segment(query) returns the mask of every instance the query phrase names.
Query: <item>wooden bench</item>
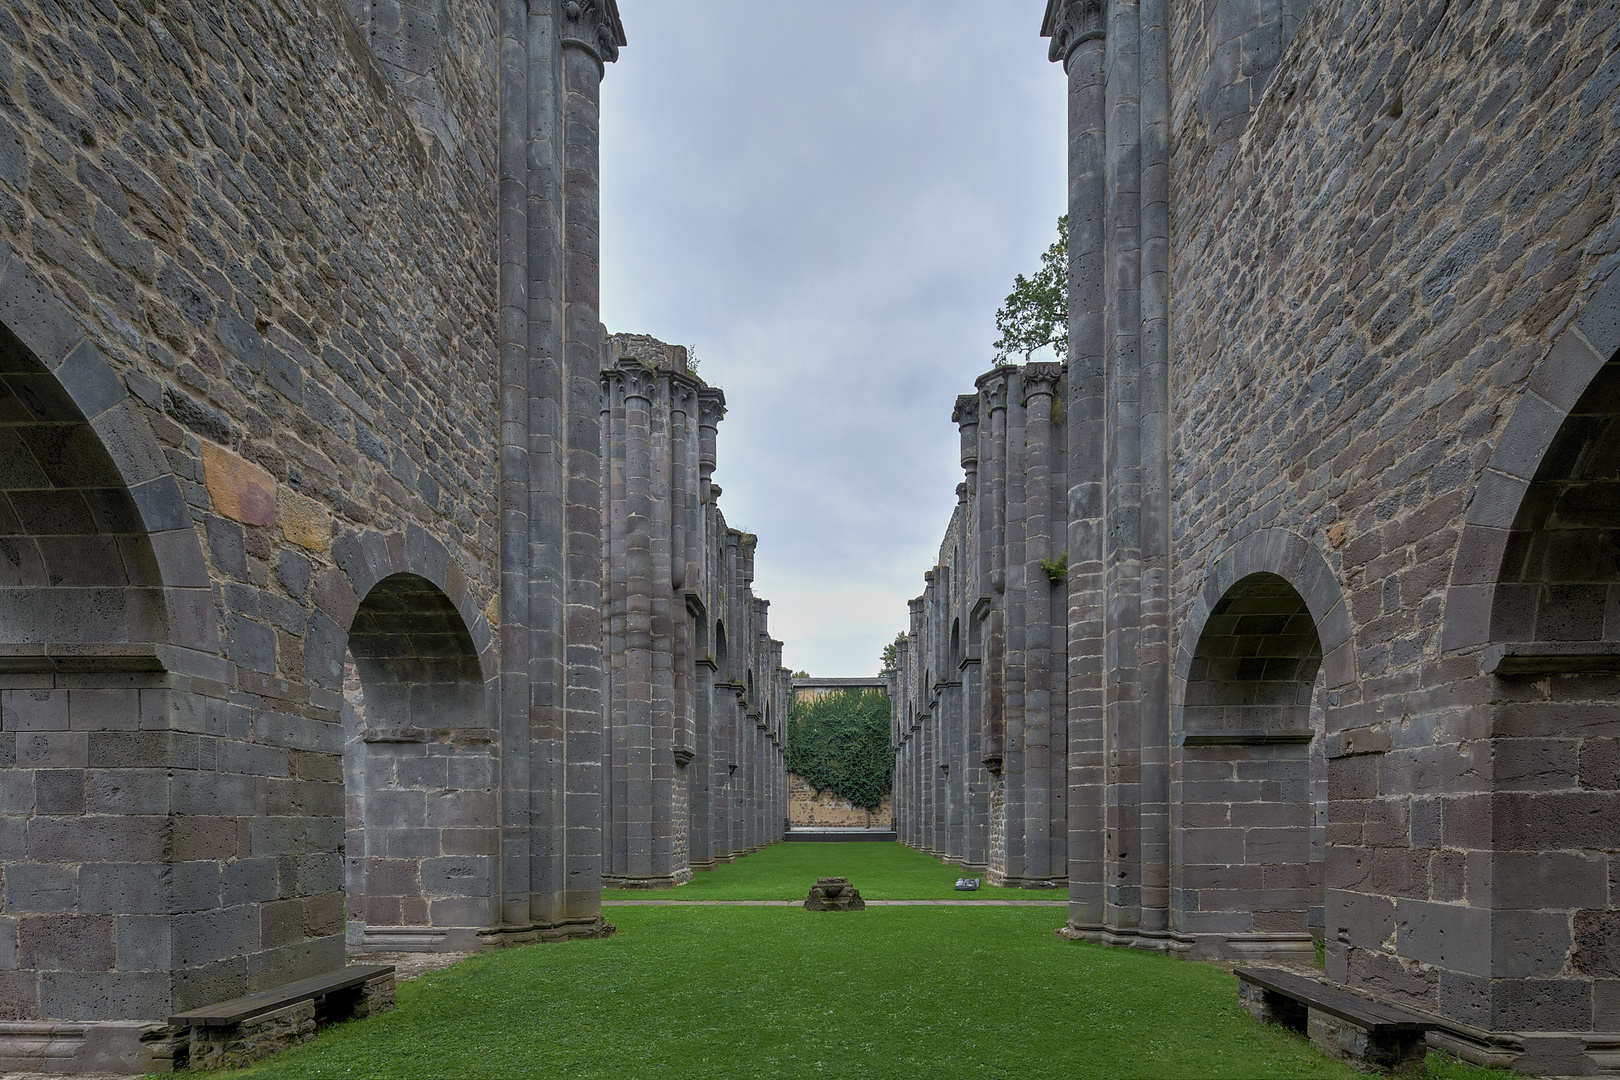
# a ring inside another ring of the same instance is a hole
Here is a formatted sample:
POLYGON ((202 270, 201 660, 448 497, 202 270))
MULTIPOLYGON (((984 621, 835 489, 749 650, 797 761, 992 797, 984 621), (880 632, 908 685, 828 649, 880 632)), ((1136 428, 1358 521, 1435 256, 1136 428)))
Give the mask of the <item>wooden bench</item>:
POLYGON ((1382 1071, 1404 1072, 1422 1066, 1426 1052, 1426 1032, 1440 1026, 1415 1014, 1292 971, 1272 968, 1239 968, 1234 971, 1240 981, 1240 997, 1249 1012, 1262 1022, 1276 1023, 1307 1033, 1313 1045, 1323 1053, 1382 1071))
POLYGON ((391 965, 354 966, 170 1016, 169 1027, 189 1032, 188 1061, 192 1069, 240 1067, 262 1057, 310 1039, 319 1024, 373 1015, 393 1008, 395 968, 391 965))

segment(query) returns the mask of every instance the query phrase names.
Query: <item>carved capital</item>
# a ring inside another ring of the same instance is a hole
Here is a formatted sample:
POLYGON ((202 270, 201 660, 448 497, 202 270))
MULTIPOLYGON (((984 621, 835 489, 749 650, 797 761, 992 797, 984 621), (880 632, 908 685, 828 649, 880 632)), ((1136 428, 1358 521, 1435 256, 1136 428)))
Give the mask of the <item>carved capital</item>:
POLYGON ((589 52, 602 64, 617 61, 619 51, 627 42, 617 6, 616 0, 563 0, 561 7, 563 17, 561 39, 563 45, 582 48, 589 52))
POLYGON ((706 427, 717 427, 726 412, 725 397, 722 391, 716 388, 706 387, 698 392, 700 412, 700 425, 706 427))
POLYGON ((1017 372, 1018 368, 1010 366, 1001 366, 980 376, 975 382, 980 392, 981 412, 992 412, 1006 409, 1008 402, 1008 389, 1009 375, 1017 372))
POLYGON ((656 399, 659 380, 657 371, 634 361, 621 361, 616 369, 622 382, 626 399, 640 397, 650 403, 656 399))
POLYGON ((1054 363, 1032 363, 1025 366, 1022 373, 1024 397, 1026 401, 1032 397, 1040 395, 1052 396, 1063 373, 1063 365, 1054 363))
POLYGON ((670 384, 671 406, 673 411, 690 415, 696 410, 698 403, 699 385, 693 378, 675 373, 670 376, 670 384))
POLYGON ((977 424, 979 419, 979 403, 977 395, 959 395, 956 399, 951 419, 960 425, 977 424))
POLYGON ((1076 47, 1086 41, 1105 38, 1106 34, 1107 0, 1049 0, 1042 26, 1041 36, 1050 38, 1049 59, 1066 65, 1070 55, 1076 47))

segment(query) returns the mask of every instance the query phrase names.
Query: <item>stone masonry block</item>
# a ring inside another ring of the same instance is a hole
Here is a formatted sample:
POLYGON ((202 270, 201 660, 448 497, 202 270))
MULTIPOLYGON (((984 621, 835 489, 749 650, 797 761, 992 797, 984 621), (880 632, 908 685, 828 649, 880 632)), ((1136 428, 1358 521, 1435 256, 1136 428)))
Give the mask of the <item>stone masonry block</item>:
POLYGON ((109 915, 62 915, 22 916, 18 923, 18 962, 24 968, 47 970, 106 971, 115 967, 115 919, 109 915))

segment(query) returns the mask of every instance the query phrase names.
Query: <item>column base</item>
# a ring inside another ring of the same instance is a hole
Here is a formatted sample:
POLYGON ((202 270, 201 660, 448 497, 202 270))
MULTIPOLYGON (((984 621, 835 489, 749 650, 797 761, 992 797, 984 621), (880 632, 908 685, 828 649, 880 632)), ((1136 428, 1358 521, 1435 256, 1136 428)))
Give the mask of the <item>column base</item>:
POLYGON ((490 941, 490 935, 497 933, 489 928, 466 927, 363 926, 351 941, 350 948, 357 953, 378 952, 477 952, 497 947, 497 943, 490 941))
POLYGON ((23 1072, 53 1074, 93 1073, 130 1074, 165 1073, 175 1071, 177 1055, 184 1062, 187 1037, 163 1024, 112 1022, 12 1021, 0 1023, 0 1073, 23 1072))
POLYGON ((1017 875, 1009 875, 990 869, 985 875, 988 884, 993 886, 1037 890, 1068 888, 1068 876, 1044 877, 1028 877, 1017 875))
POLYGON ((631 876, 611 875, 603 874, 601 886, 605 889, 611 888, 639 890, 653 890, 674 888, 687 883, 693 879, 693 870, 689 867, 665 875, 631 876))

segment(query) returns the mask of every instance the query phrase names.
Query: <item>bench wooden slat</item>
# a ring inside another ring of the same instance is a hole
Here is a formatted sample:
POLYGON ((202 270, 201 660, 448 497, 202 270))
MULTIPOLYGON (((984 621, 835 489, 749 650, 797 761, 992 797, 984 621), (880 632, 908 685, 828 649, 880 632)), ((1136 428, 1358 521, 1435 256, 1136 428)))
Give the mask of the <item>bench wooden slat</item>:
POLYGON ((1395 1006, 1388 1005, 1327 985, 1305 976, 1273 969, 1237 968, 1234 972, 1240 979, 1294 999, 1363 1028, 1391 1030, 1424 1031, 1434 1029, 1437 1025, 1395 1006))
POLYGON ((395 971, 392 965, 364 966, 356 964, 327 975, 319 976, 217 1003, 169 1017, 169 1025, 175 1027, 214 1027, 229 1026, 301 1001, 312 999, 359 985, 371 979, 395 971))

